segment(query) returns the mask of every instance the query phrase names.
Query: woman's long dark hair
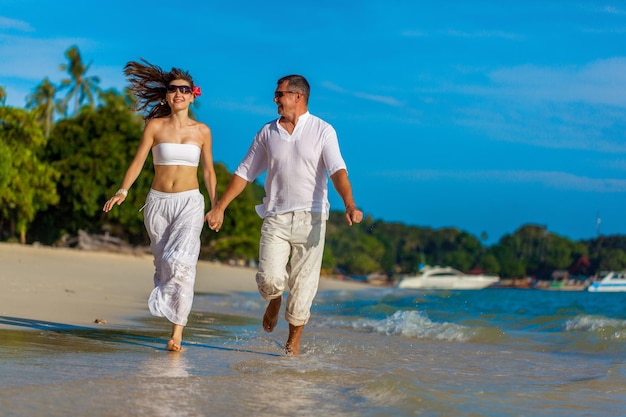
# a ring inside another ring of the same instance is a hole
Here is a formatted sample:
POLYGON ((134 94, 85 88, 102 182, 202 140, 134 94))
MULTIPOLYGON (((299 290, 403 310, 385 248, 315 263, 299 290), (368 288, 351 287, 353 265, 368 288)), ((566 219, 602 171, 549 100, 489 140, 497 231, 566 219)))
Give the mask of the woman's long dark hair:
POLYGON ((188 72, 174 67, 170 72, 165 72, 159 67, 141 59, 141 62, 131 61, 126 64, 124 68, 124 72, 130 84, 128 88, 135 97, 135 111, 145 112, 143 118, 147 121, 153 118, 164 117, 171 114, 171 109, 165 98, 169 84, 175 80, 183 80, 188 81, 193 89, 194 85, 192 77, 188 72))

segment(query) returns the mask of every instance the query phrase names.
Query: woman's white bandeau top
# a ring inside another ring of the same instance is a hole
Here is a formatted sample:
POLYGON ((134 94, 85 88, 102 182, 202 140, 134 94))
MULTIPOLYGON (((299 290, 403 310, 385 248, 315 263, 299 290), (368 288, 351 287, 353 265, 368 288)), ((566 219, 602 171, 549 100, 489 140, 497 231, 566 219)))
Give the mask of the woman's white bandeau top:
POLYGON ((197 167, 200 159, 201 149, 199 146, 192 144, 186 144, 168 143, 159 143, 152 148, 153 160, 153 165, 174 165, 193 166, 197 167))

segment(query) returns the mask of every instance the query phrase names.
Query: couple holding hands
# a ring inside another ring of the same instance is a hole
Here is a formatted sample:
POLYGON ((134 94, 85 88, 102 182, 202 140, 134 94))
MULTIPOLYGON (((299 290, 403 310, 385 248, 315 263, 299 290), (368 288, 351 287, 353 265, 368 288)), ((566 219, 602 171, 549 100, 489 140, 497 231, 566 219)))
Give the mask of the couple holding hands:
POLYGON ((265 197, 256 210, 263 220, 256 280, 259 292, 268 303, 263 319, 263 329, 271 333, 276 326, 284 292, 288 292, 285 315, 290 329, 284 352, 292 356, 299 356, 302 332, 309 319, 311 306, 318 287, 329 211, 327 174, 344 203, 346 221, 351 225, 362 221, 363 213, 355 205, 345 163, 341 155, 336 132, 330 124, 308 112, 310 87, 306 79, 298 74, 279 78, 274 95, 279 117, 261 127, 222 195, 218 200, 216 176, 213 165, 211 132, 208 126, 189 117, 189 106, 201 93, 189 73, 177 68, 167 71, 144 61, 127 63, 124 71, 136 100, 136 111, 144 111, 146 123, 137 151, 116 194, 104 204, 103 211, 107 212, 124 201, 130 188, 140 173, 148 154, 152 151, 154 176, 144 207, 144 223, 149 236, 155 265, 154 284, 148 303, 152 315, 168 318, 173 328, 166 349, 177 352, 182 351, 183 330, 192 306, 197 262, 200 250, 200 236, 205 220, 216 233, 221 228, 227 206, 253 181, 265 172, 265 197), (199 164, 202 168, 202 176, 211 204, 211 210, 205 214, 204 197, 200 192, 197 171, 199 164))

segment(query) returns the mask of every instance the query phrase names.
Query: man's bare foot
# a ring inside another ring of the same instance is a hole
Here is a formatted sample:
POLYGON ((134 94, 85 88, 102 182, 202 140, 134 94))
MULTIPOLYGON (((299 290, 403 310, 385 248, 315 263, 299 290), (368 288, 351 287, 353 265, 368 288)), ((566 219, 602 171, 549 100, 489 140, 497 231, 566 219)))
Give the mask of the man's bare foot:
POLYGON ((304 327, 304 325, 300 326, 295 326, 289 323, 289 333, 288 340, 286 344, 286 354, 289 356, 299 356, 300 345, 300 341, 304 327))
POLYGON ((181 352, 184 350, 180 341, 178 342, 177 343, 174 339, 170 339, 167 344, 167 350, 173 352, 181 352))
POLYGON ((263 329, 267 332, 272 332, 276 326, 278 321, 278 316, 280 309, 282 300, 282 296, 271 300, 268 305, 266 309, 265 313, 263 317, 263 329))

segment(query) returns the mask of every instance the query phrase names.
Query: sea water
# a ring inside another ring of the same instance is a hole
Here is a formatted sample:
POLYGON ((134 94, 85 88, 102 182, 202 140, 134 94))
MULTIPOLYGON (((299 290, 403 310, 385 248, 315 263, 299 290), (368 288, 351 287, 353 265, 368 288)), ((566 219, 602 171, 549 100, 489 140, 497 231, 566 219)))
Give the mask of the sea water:
POLYGON ((256 292, 227 295, 197 294, 185 335, 183 354, 165 352, 170 325, 161 318, 137 317, 136 325, 80 327, 0 316, 0 323, 16 326, 9 330, 0 330, 0 415, 5 416, 491 416, 617 416, 626 414, 626 293, 609 294, 511 289, 488 289, 476 291, 429 291, 376 288, 359 291, 319 292, 303 337, 300 358, 283 355, 288 328, 282 315, 274 333, 264 333, 260 323, 266 304, 256 292))

